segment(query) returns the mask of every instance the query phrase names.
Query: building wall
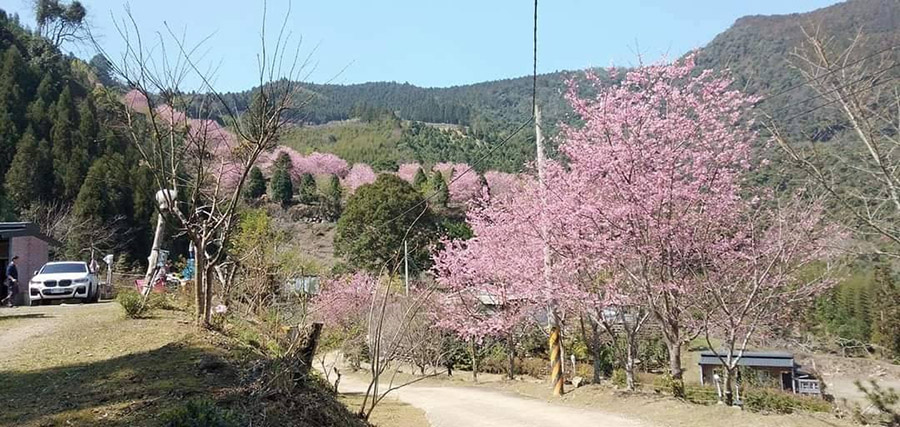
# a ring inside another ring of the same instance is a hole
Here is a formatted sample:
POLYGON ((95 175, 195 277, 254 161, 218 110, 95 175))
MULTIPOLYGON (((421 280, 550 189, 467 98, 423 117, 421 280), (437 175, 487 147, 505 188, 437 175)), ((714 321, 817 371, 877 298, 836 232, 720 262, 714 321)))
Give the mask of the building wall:
POLYGON ((29 303, 28 288, 28 284, 33 276, 33 272, 40 269, 48 260, 49 252, 49 248, 48 243, 34 236, 19 236, 10 239, 10 257, 14 255, 18 255, 17 266, 19 278, 18 290, 19 294, 16 304, 22 305, 29 303))
MULTIPOLYGON (((781 374, 787 372, 787 373, 791 372, 790 369, 778 367, 753 367, 752 370, 762 375, 766 375, 775 380, 780 384, 781 378, 781 374)), ((716 369, 724 370, 724 368, 720 366, 708 365, 703 365, 701 368, 701 382, 707 385, 714 385, 713 376, 716 369)))

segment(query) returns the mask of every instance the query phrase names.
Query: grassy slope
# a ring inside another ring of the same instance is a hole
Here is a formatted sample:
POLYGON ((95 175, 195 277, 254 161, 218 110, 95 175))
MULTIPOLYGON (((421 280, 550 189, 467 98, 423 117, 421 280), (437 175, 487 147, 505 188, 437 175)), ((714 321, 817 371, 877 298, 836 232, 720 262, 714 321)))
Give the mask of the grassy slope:
POLYGON ((240 381, 244 358, 235 351, 228 351, 229 341, 218 335, 199 333, 190 324, 186 313, 158 310, 151 319, 126 320, 117 304, 109 302, 95 305, 55 306, 24 308, 0 311, 0 339, 5 347, 0 352, 4 363, 0 365, 0 402, 4 403, 0 416, 0 426, 87 425, 132 426, 159 425, 159 415, 193 398, 211 399, 241 415, 253 417, 257 425, 282 425, 281 421, 290 420, 295 425, 334 425, 363 426, 317 385, 302 387, 288 402, 267 402, 265 408, 255 405, 240 381), (42 334, 27 337, 22 331, 42 327, 42 334))

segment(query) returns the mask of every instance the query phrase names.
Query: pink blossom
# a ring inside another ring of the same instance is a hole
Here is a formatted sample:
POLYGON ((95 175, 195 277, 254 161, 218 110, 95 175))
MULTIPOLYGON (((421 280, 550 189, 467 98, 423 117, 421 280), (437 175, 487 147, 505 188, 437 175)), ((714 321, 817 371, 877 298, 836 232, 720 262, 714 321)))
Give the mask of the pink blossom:
POLYGON ((377 286, 377 278, 364 272, 336 277, 329 280, 323 281, 320 292, 315 298, 312 305, 312 311, 317 319, 331 325, 343 327, 349 327, 360 324, 364 319, 367 313, 377 286))
POLYGON ((343 185, 348 189, 351 195, 360 186, 374 182, 376 178, 376 174, 369 165, 361 163, 355 163, 352 167, 343 181, 343 185))
POLYGON ((146 97, 142 93, 135 89, 132 89, 123 96, 123 103, 128 107, 136 111, 141 112, 145 112, 148 108, 148 102, 146 97))
POLYGON ((511 194, 518 186, 522 185, 518 176, 513 174, 495 171, 488 171, 484 173, 485 182, 487 182, 491 197, 504 197, 511 194))
POLYGON ((348 163, 334 154, 313 152, 310 155, 302 157, 293 163, 294 172, 299 176, 305 173, 309 173, 313 175, 336 175, 342 178, 346 176, 349 170, 348 163))
POLYGON ((421 165, 417 163, 406 163, 400 165, 397 172, 397 176, 405 180, 410 183, 414 183, 413 182, 418 170, 421 168, 421 165))

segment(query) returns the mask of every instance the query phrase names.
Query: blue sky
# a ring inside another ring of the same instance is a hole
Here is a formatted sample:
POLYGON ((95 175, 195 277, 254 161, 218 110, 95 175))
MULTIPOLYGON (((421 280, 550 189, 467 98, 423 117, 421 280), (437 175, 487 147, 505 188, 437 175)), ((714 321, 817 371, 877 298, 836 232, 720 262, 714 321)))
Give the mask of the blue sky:
MULTIPOLYGON (((309 80, 318 82, 351 83, 370 81, 399 81, 424 86, 448 86, 531 74, 533 1, 529 0, 294 0, 288 27, 295 39, 302 35, 306 52, 319 45, 313 57, 317 65, 309 80)), ((664 55, 676 57, 691 49, 703 46, 742 15, 805 12, 837 2, 833 0, 756 0, 750 1, 714 0, 679 1, 663 0, 627 1, 582 0, 542 0, 539 10, 539 72, 600 66, 634 64, 639 51, 645 60, 655 60, 664 55)), ((216 87, 221 90, 241 90, 253 86, 262 10, 262 0, 132 0, 130 5, 142 33, 165 32, 164 21, 177 32, 186 31, 187 40, 196 42, 208 36, 206 62, 217 68, 216 87)), ((124 18, 124 0, 82 0, 89 12, 91 23, 105 50, 115 58, 123 46, 112 20, 124 18)), ((268 0, 270 32, 275 30, 287 12, 287 0, 268 0)), ((24 23, 34 22, 27 0, 7 0, 6 11, 18 13, 24 23)), ((65 46, 88 59, 94 52, 83 47, 65 46)))

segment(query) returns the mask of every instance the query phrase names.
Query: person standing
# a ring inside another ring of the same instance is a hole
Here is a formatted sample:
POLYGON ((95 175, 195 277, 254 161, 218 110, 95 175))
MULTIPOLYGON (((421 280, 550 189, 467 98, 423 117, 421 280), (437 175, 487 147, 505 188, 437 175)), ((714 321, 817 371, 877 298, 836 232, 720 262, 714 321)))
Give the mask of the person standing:
POLYGON ((8 307, 13 307, 15 304, 15 299, 18 293, 18 273, 16 263, 18 256, 13 256, 6 269, 6 278, 5 282, 8 290, 6 300, 8 307))

